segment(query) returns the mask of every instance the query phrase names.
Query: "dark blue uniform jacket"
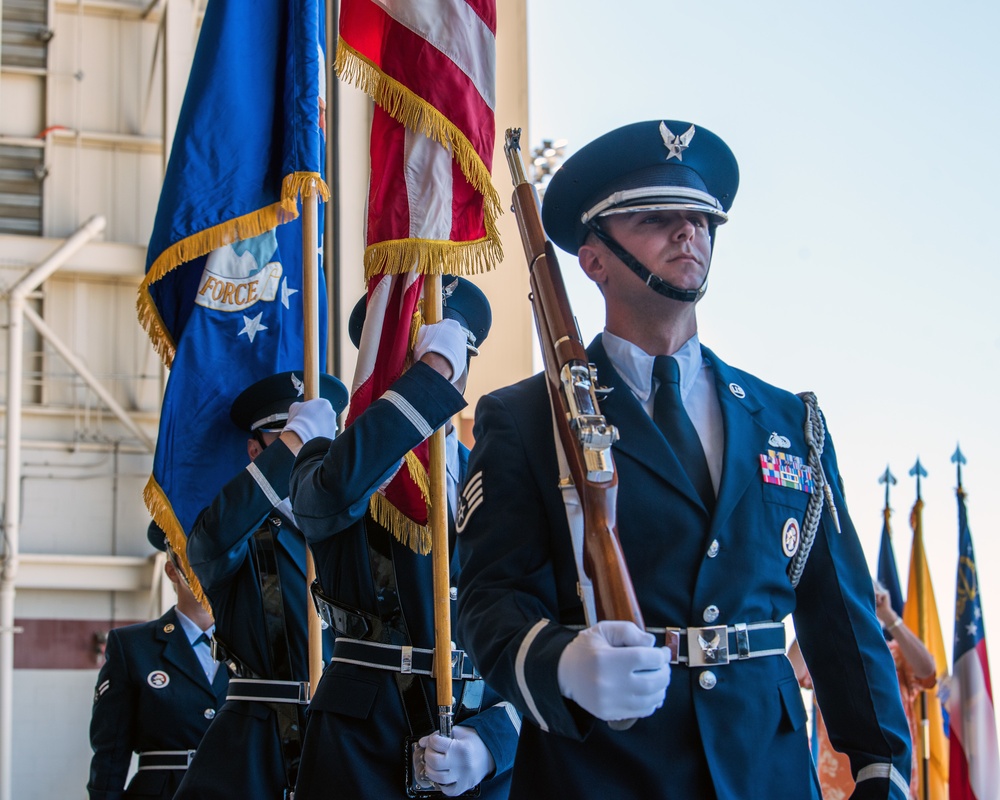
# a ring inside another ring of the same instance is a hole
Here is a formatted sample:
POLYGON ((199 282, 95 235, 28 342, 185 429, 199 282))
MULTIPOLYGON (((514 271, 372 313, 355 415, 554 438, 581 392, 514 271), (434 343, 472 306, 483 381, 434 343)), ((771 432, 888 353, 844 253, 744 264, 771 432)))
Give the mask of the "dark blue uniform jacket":
POLYGON ((219 669, 211 685, 172 607, 160 619, 111 630, 108 636, 105 662, 98 675, 90 733, 91 743, 94 750, 88 787, 91 800, 118 800, 122 798, 172 798, 184 774, 183 770, 139 770, 125 790, 125 782, 132 752, 195 750, 225 698, 228 676, 225 669, 219 669))
MULTIPOLYGON (((287 632, 294 679, 308 682, 307 592, 305 574, 306 543, 291 519, 276 511, 264 490, 248 468, 232 479, 198 518, 187 541, 187 556, 212 606, 216 622, 216 635, 259 678, 276 679, 267 643, 257 567, 251 551, 251 537, 271 516, 280 523, 275 550, 286 620, 291 621, 287 632)), ((268 704, 230 699, 223 707, 184 779, 176 797, 203 800, 230 798, 271 800, 281 798, 286 781, 276 714, 268 704)), ((280 499, 288 496, 288 478, 294 458, 280 439, 266 448, 252 464, 280 499)))
MULTIPOLYGON (((402 457, 466 404, 446 379, 422 363, 417 363, 393 384, 391 392, 397 400, 378 399, 334 441, 316 440, 303 447, 292 474, 292 498, 296 516, 314 552, 319 580, 327 594, 345 604, 377 615, 366 537, 378 537, 391 548, 402 607, 412 646, 430 649, 434 647, 431 555, 419 555, 398 541, 367 514, 370 497, 398 465, 402 457)), ((306 745, 296 796, 300 800, 329 796, 333 785, 339 797, 404 798, 404 740, 410 733, 393 673, 334 661, 325 671, 308 713, 306 745)), ((505 797, 520 721, 513 709, 487 688, 480 714, 467 719, 459 717, 455 723, 475 728, 496 761, 497 775, 483 784, 483 797, 505 797)), ((435 709, 434 681, 424 678, 425 691, 435 709)))
MULTIPOLYGON (((615 732, 560 695, 557 679, 558 657, 584 621, 564 504, 559 491, 550 412, 543 375, 485 396, 478 406, 468 485, 481 481, 481 504, 471 504, 459 539, 465 555, 459 586, 459 634, 490 683, 526 717, 515 764, 511 797, 732 798, 818 797, 800 692, 788 659, 781 653, 703 669, 674 665, 664 707, 628 730, 615 732)), ((710 517, 658 429, 610 363, 599 338, 587 350, 602 383, 613 387, 601 409, 621 433, 613 449, 618 475, 617 529, 647 627, 726 625, 783 620, 791 614, 834 743, 849 755, 860 780, 855 798, 904 798, 910 766, 909 738, 892 661, 877 622, 868 567, 846 507, 832 441, 827 439, 822 461, 839 511, 840 534, 825 509, 808 564, 796 591, 787 577, 783 533, 790 518, 802 525, 808 493, 763 481, 760 456, 776 449, 806 459, 803 401, 728 365, 703 348, 715 379, 725 427, 724 462, 715 512, 710 517), (768 444, 788 438, 788 447, 768 444)))

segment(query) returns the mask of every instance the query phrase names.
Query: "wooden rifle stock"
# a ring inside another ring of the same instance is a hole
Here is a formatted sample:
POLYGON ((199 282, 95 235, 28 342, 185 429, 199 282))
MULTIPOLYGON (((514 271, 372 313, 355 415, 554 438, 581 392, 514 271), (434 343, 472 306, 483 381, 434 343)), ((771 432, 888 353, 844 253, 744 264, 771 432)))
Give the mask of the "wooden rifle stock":
POLYGON ((608 424, 600 412, 596 394, 596 372, 590 364, 575 321, 552 244, 546 239, 541 221, 536 190, 525 177, 519 146, 520 129, 507 129, 505 150, 514 185, 513 206, 529 267, 532 302, 557 430, 573 482, 577 490, 584 516, 584 568, 593 585, 597 620, 630 620, 643 630, 644 624, 617 534, 616 521, 617 476, 610 447, 618 437, 617 430, 608 424))

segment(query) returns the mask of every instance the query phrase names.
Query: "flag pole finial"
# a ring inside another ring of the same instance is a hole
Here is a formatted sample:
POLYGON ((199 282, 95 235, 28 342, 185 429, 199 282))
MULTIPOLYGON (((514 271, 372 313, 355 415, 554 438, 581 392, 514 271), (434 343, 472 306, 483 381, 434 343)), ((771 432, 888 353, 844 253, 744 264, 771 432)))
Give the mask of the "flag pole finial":
POLYGON ((967 461, 963 453, 961 452, 959 444, 957 442, 955 451, 950 460, 952 463, 956 464, 957 476, 957 487, 960 492, 963 488, 962 481, 962 465, 966 464, 967 461))
POLYGON ((916 476, 916 492, 918 500, 922 499, 921 494, 921 477, 927 477, 928 474, 922 465, 918 456, 914 466, 909 471, 909 476, 916 476))
POLYGON ((885 484, 885 496, 884 511, 888 514, 890 510, 890 487, 897 484, 897 480, 891 472, 889 465, 887 464, 886 470, 878 479, 880 484, 885 484))

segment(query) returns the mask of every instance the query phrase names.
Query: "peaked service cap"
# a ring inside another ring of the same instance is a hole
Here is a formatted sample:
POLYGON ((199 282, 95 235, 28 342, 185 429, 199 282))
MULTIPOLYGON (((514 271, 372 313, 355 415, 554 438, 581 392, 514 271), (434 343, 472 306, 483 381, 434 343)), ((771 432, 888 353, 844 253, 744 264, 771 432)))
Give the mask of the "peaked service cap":
POLYGON ((730 148, 712 132, 688 122, 675 120, 651 120, 623 126, 603 135, 577 151, 553 175, 544 193, 542 217, 546 234, 562 249, 575 255, 586 237, 589 225, 596 217, 643 210, 690 210, 704 213, 716 224, 725 223, 739 184, 738 164, 730 148))
MULTIPOLYGON (((230 412, 231 419, 240 429, 252 432, 261 428, 282 428, 287 420, 289 407, 294 402, 304 400, 304 386, 301 372, 288 371, 272 375, 253 384, 242 392, 233 402, 230 412)), ((340 380, 328 374, 320 374, 320 396, 330 402, 336 414, 341 414, 348 402, 348 390, 340 380)))

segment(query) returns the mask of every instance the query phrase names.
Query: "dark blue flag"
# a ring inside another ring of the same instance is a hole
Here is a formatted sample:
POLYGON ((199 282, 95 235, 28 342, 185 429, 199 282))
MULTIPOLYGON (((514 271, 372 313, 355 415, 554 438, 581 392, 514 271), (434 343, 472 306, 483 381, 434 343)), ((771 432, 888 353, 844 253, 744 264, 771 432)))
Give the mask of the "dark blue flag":
POLYGON ((885 512, 878 558, 877 579, 888 592, 891 606, 897 616, 902 616, 904 604, 891 537, 891 533, 889 521, 889 513, 885 512))
MULTIPOLYGON (((276 372, 303 368, 302 235, 298 205, 299 197, 329 198, 322 176, 325 158, 325 3, 315 0, 211 0, 207 7, 159 201, 137 305, 139 318, 170 371, 163 403, 153 473, 143 494, 148 508, 186 565, 186 536, 199 512, 247 461, 246 435, 228 419, 233 399, 249 384, 276 372)), ((319 278, 320 340, 325 341, 325 300, 319 278)), ((322 228, 313 247, 320 250, 322 228)))

